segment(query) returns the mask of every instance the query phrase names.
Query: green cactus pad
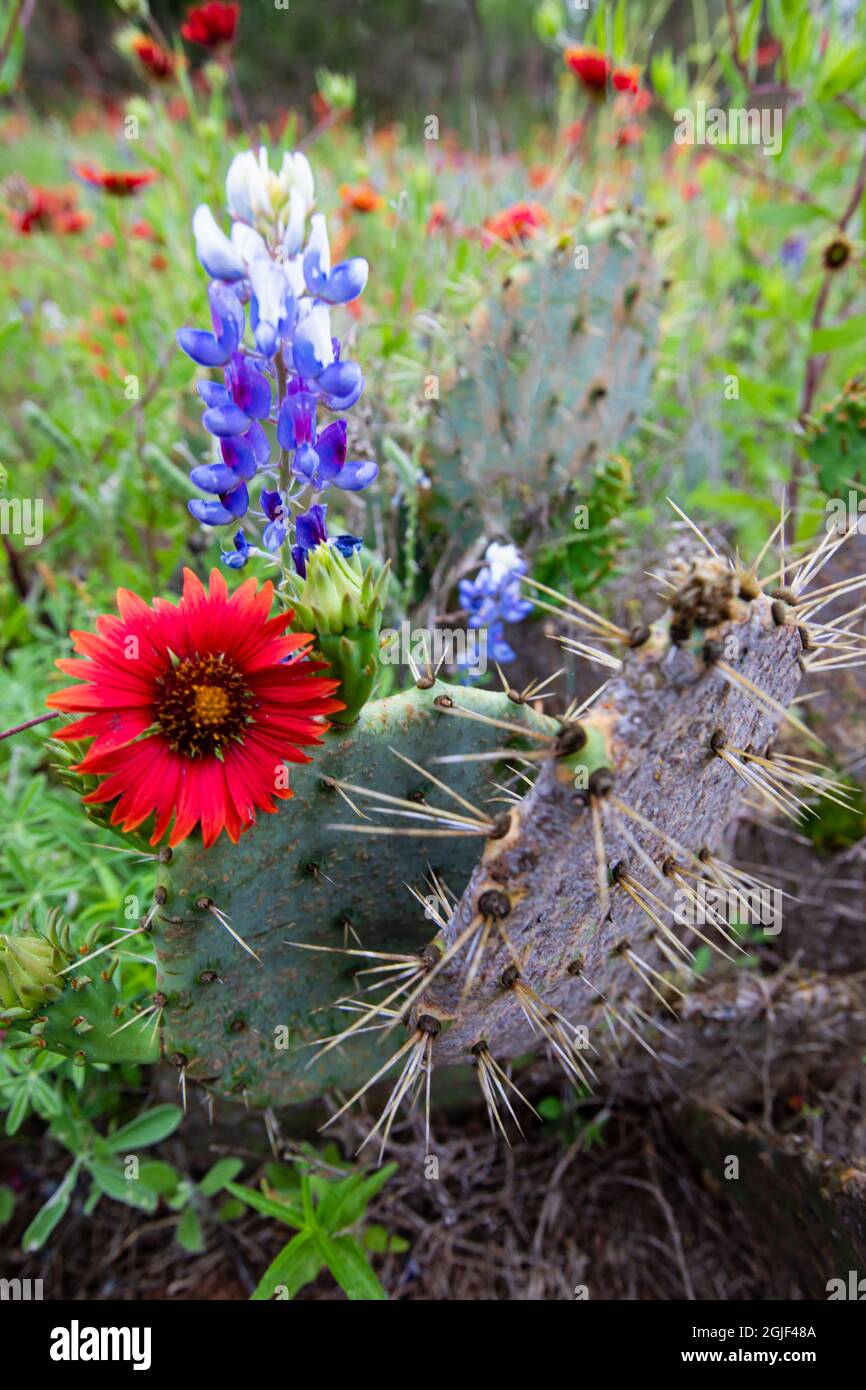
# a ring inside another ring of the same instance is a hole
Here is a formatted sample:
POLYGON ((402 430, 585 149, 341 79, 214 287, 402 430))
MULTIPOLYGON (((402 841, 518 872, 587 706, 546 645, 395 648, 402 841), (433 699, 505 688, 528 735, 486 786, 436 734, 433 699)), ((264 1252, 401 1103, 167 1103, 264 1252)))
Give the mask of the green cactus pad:
MULTIPOLYGON (((433 700, 448 693, 467 709, 550 733, 557 726, 501 695, 477 689, 447 687, 437 682, 427 690, 412 690, 365 706, 354 727, 332 731, 312 763, 292 769, 293 797, 277 814, 266 816, 234 846, 223 840, 206 852, 192 840, 180 846, 162 879, 169 899, 154 920, 160 991, 168 997, 164 1017, 164 1048, 169 1058, 218 1092, 261 1105, 290 1103, 316 1097, 329 1087, 357 1084, 387 1056, 376 1033, 367 1033, 308 1067, 314 1041, 345 1028, 348 1015, 333 1008, 311 1013, 341 996, 360 993, 351 975, 370 961, 292 948, 287 941, 330 947, 354 946, 353 929, 365 950, 415 952, 435 937, 438 929, 409 894, 407 882, 420 889, 430 868, 459 896, 485 843, 484 836, 396 837, 348 833, 327 828, 334 823, 381 826, 383 818, 357 796, 369 819, 360 820, 326 779, 336 778, 412 800, 425 796, 435 805, 450 804, 432 783, 400 761, 389 749, 395 747, 437 777, 444 774, 431 760, 443 755, 496 749, 513 739, 509 732, 483 722, 452 719, 437 709, 433 700), (208 909, 195 904, 210 898, 261 961, 246 953, 208 909)), ((446 780, 456 792, 491 815, 501 808, 485 804, 492 794, 490 762, 449 764, 446 780)))
POLYGON ((520 261, 485 299, 459 346, 454 380, 443 382, 430 471, 434 487, 432 510, 451 531, 454 511, 466 503, 469 513, 483 518, 486 530, 504 529, 522 543, 530 529, 537 540, 552 499, 564 497, 573 481, 598 463, 625 438, 642 414, 651 377, 657 315, 651 261, 645 249, 638 248, 639 228, 635 225, 627 236, 619 227, 575 232, 574 242, 541 259, 520 261), (582 252, 589 260, 585 266, 577 259, 582 252))
POLYGON ((132 1006, 125 1002, 114 981, 118 958, 102 953, 90 963, 87 959, 96 933, 89 933, 78 954, 72 949, 68 925, 60 926, 50 920, 44 933, 13 925, 0 936, 0 1026, 12 1029, 11 1046, 24 1049, 48 1049, 81 1062, 157 1062, 161 1043, 152 1022, 136 1023, 132 1006), (80 969, 69 969, 80 961, 80 969))

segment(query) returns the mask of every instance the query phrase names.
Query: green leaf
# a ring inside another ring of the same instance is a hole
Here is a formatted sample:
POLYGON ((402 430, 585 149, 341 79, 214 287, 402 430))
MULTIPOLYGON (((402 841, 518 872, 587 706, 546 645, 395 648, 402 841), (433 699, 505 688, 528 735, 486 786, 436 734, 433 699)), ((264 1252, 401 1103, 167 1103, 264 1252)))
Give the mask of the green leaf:
POLYGON ((185 1210, 176 1230, 176 1239, 185 1251, 192 1254, 200 1253, 207 1247, 199 1215, 193 1206, 189 1205, 185 1210))
POLYGON ((363 1236, 363 1247, 373 1253, 404 1253, 410 1249, 410 1243, 404 1238, 390 1232, 384 1227, 380 1225, 371 1225, 365 1229, 363 1236))
POLYGON ((139 1180, 125 1177, 121 1168, 89 1159, 85 1161, 87 1170, 100 1191, 114 1200, 136 1209, 152 1212, 156 1210, 158 1199, 157 1193, 142 1184, 139 1180))
POLYGON ((292 1204, 282 1200, 276 1201, 242 1185, 227 1181, 225 1189, 262 1215, 274 1217, 285 1224, 293 1226, 300 1230, 304 1229, 306 1224, 303 1212, 292 1204))
POLYGON ((0 1226, 5 1225, 10 1219, 14 1209, 16 1199, 12 1188, 6 1184, 0 1184, 0 1226))
POLYGON ((139 1181, 145 1186, 160 1196, 168 1196, 174 1192, 180 1182, 180 1176, 177 1170, 170 1164, 156 1160, 150 1160, 141 1164, 139 1168, 139 1181))
POLYGON ((376 1276, 363 1250, 354 1237, 347 1235, 332 1237, 321 1230, 316 1233, 315 1241, 322 1258, 341 1287, 346 1293, 350 1301, 387 1301, 388 1296, 376 1276))
POLYGON ((333 1233, 354 1225, 362 1216, 369 1201, 387 1183, 397 1170, 397 1165, 391 1162, 365 1179, 363 1173, 355 1174, 332 1185, 331 1189, 320 1201, 316 1211, 317 1223, 327 1231, 333 1233))
POLYGON ((29 1110, 29 1090, 22 1085, 16 1093, 7 1113, 5 1128, 7 1135, 14 1135, 20 1128, 29 1110))
POLYGON ((224 1158, 215 1163, 198 1185, 203 1196, 210 1198, 214 1196, 224 1188, 241 1170, 243 1166, 243 1160, 232 1158, 224 1158))
POLYGON ((116 1153, 127 1152, 159 1142, 173 1133, 182 1121, 183 1113, 180 1107, 170 1104, 165 1104, 145 1112, 107 1137, 106 1142, 111 1151, 116 1153))
POLYGON ((243 1203, 234 1198, 228 1198, 221 1203, 217 1209, 216 1216, 222 1222, 228 1222, 236 1219, 244 1213, 245 1207, 243 1203))
POLYGON ((37 1214, 25 1232, 22 1241, 22 1247, 25 1252, 31 1252, 41 1249, 65 1214, 68 1209, 81 1164, 81 1159, 76 1159, 67 1172, 59 1186, 37 1214))
POLYGON ((866 337, 866 314, 859 314, 851 317, 842 323, 817 330, 811 335, 810 354, 822 353, 837 348, 861 343, 866 337))
POLYGON ((268 1268, 251 1296, 251 1301, 271 1300, 277 1292, 280 1299, 292 1299, 298 1291, 317 1277, 323 1261, 318 1249, 309 1233, 303 1232, 289 1241, 268 1268))

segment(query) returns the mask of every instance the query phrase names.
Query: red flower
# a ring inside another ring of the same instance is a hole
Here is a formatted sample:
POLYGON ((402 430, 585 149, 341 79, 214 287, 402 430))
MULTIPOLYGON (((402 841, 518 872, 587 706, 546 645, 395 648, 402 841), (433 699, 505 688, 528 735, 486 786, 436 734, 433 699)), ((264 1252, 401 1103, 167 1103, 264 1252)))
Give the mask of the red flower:
POLYGON ((546 210, 540 203, 522 201, 501 210, 487 219, 484 224, 482 243, 485 247, 490 245, 495 241, 522 241, 536 234, 550 220, 546 210))
POLYGON ((608 58, 597 49, 578 46, 565 49, 564 59, 567 65, 578 77, 587 89, 595 93, 605 93, 609 79, 615 91, 638 93, 639 69, 635 66, 614 68, 608 58))
POLYGON ((615 137, 615 144, 617 148, 622 149, 640 143, 645 135, 642 126, 636 122, 632 122, 620 128, 615 137))
POLYGON ((443 229, 447 229, 450 225, 450 219, 446 204, 441 201, 436 201, 432 205, 426 226, 426 234, 429 236, 443 229))
POLYGON ((638 93, 639 69, 635 66, 627 68, 614 68, 611 79, 613 87, 620 92, 638 93))
POLYGON ((333 695, 339 682, 318 676, 323 664, 309 660, 310 634, 284 634, 292 616, 287 612, 269 618, 274 591, 269 581, 257 592, 255 579, 246 580, 230 597, 223 575, 213 569, 208 592, 192 571, 184 570, 184 594, 177 605, 156 598, 151 606, 129 590, 117 591, 119 616, 101 616, 95 633, 72 632, 77 658, 58 660, 59 669, 86 682, 48 696, 48 707, 85 716, 59 731, 61 740, 96 739, 76 770, 106 779, 83 799, 90 804, 117 801, 110 820, 131 831, 154 815, 151 843, 158 843, 174 817, 169 845, 180 843, 200 823, 205 848, 224 830, 233 842, 256 821, 257 810, 275 812, 274 800, 290 797, 283 764, 311 761, 297 746, 319 743, 327 727, 323 716, 344 707, 333 695))
POLYGON ((604 92, 611 69, 610 61, 596 49, 579 46, 574 46, 565 50, 564 57, 567 65, 590 91, 604 92))
POLYGON ((134 222, 130 228, 130 234, 134 237, 141 240, 152 241, 158 240, 157 234, 151 224, 145 219, 139 219, 134 222))
POLYGON ((163 82, 169 80, 174 76, 175 68, 175 59, 173 54, 165 49, 158 43, 141 33, 132 40, 132 47, 141 65, 156 82, 163 82))
POLYGON ((574 145, 579 144, 582 139, 585 128, 584 122, 577 120, 572 123, 564 130, 563 134, 565 142, 570 145, 574 145))
POLYGON ((82 231, 89 223, 89 216, 76 206, 76 193, 74 188, 49 189, 37 186, 30 187, 22 182, 13 192, 13 200, 17 205, 10 210, 10 220, 17 231, 24 235, 31 235, 35 230, 70 235, 82 231))
POLYGON ((378 210, 384 203, 384 198, 368 182, 356 185, 341 184, 338 191, 345 209, 366 213, 378 210))
POLYGON ((89 163, 74 165, 75 173, 83 180, 92 186, 100 188, 111 195, 124 197, 132 195, 140 188, 153 182, 157 175, 152 171, 129 171, 111 172, 100 169, 89 163))
POLYGON ((188 8, 185 22, 181 26, 181 34, 187 41, 212 50, 218 50, 231 44, 235 36, 241 8, 239 3, 219 3, 219 0, 209 0, 209 3, 188 8))

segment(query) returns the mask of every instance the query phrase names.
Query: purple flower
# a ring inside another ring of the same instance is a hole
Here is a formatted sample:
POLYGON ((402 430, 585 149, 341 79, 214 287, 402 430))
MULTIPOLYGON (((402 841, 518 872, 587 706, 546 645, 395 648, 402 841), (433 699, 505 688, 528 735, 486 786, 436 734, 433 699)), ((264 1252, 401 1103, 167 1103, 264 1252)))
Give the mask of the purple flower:
MULTIPOLYGON (((303 154, 285 154, 278 174, 271 172, 265 149, 236 156, 226 180, 227 207, 234 221, 228 236, 205 205, 196 208, 192 225, 198 257, 211 279, 208 292, 213 331, 188 327, 177 332, 178 345, 202 368, 223 368, 223 381, 200 381, 204 428, 219 441, 218 457, 191 469, 191 480, 206 495, 189 501, 190 514, 207 526, 233 525, 250 509, 248 486, 261 470, 272 466, 269 427, 274 424, 282 457, 280 469, 281 490, 261 490, 262 547, 275 553, 287 544, 302 575, 311 550, 328 540, 322 496, 330 487, 358 493, 379 476, 375 461, 350 459, 347 420, 338 417, 319 429, 318 407, 343 415, 359 400, 365 384, 360 365, 342 357, 340 340, 331 333, 331 309, 356 299, 365 287, 370 267, 361 256, 333 265, 324 215, 313 214, 313 174, 303 154), (308 510, 296 516, 297 498, 302 490, 308 510), (286 458, 290 459, 291 481, 285 479, 286 458), (245 343, 248 305, 250 338, 245 343)), ((242 531, 235 531, 234 548, 222 551, 223 564, 242 569, 252 549, 242 531)), ((346 534, 330 542, 349 556, 360 546, 361 539, 346 534)))
POLYGON ((521 595, 520 576, 525 573, 527 566, 516 547, 510 543, 493 542, 486 548, 485 563, 474 579, 461 580, 459 586, 460 605, 468 611, 467 626, 472 629, 487 628, 493 659, 503 664, 514 659, 515 653, 504 637, 503 622, 515 623, 523 620, 533 609, 532 603, 521 595))
POLYGON ((779 260, 782 266, 789 271, 796 277, 802 270, 807 252, 807 243, 805 239, 796 237, 789 237, 784 240, 779 252, 779 260))

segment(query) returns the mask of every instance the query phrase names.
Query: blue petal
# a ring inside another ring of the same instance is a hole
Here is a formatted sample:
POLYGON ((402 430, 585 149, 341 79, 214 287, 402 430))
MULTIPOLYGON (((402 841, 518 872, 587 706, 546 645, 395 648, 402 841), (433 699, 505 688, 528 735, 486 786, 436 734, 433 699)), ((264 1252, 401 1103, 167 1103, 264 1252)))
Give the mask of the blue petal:
POLYGON ((327 399, 326 404, 333 410, 344 411, 350 409, 361 396, 365 383, 363 375, 358 365, 350 361, 337 361, 323 371, 318 378, 317 387, 327 399))
POLYGON ((345 420, 337 420, 328 425, 319 435, 316 445, 321 477, 327 480, 335 479, 345 465, 347 441, 347 426, 345 420))
POLYGON ((269 359, 274 356, 281 335, 290 322, 290 309, 294 311, 294 304, 284 270, 267 257, 262 256, 255 259, 250 265, 249 273, 252 290, 251 306, 251 323, 259 350, 269 359))
POLYGON ((239 435, 247 431, 251 422, 247 414, 231 402, 228 406, 210 408, 204 411, 202 418, 202 423, 209 432, 219 437, 239 435))
POLYGON ((257 469, 257 462, 254 448, 245 436, 238 435, 221 439, 220 444, 220 451, 223 461, 235 474, 239 478, 247 480, 255 476, 257 469))
POLYGON ((219 495, 229 491, 238 483, 238 478, 231 469, 223 464, 199 465, 191 470, 190 477, 194 485, 204 491, 219 495))
POLYGON ((310 444, 302 444, 295 452, 292 468, 293 472, 297 477, 312 481, 316 474, 319 463, 319 457, 317 451, 310 444))
POLYGON ((245 432, 243 437, 253 450, 256 462, 259 467, 266 466, 270 458, 270 443, 267 435, 261 425, 254 420, 245 432))
POLYGON ((345 558, 350 558, 355 551, 359 551, 363 544, 362 538, 354 536, 350 534, 344 534, 336 537, 333 541, 333 545, 345 558))
POLYGON ((181 328, 175 335, 181 349, 197 364, 208 367, 223 365, 229 361, 231 354, 220 345, 213 333, 203 330, 191 328, 181 328))
POLYGON ((269 490, 263 487, 260 494, 260 505, 266 517, 271 521, 284 519, 284 511, 281 493, 277 490, 269 490))
POLYGON ((334 485, 343 490, 354 491, 361 491, 375 481, 379 471, 378 465, 373 461, 352 461, 346 463, 344 467, 333 479, 334 485))
POLYGON ((263 532, 263 544, 266 549, 272 552, 279 550, 284 543, 286 536, 286 530, 284 525, 278 522, 270 522, 263 532))
POLYGON ((200 523, 211 526, 218 526, 228 524, 234 520, 233 514, 218 501, 210 501, 202 499, 191 499, 188 503, 188 510, 200 523))
POLYGON ((369 264, 364 257, 356 257, 338 264, 328 275, 319 274, 311 265, 312 275, 308 274, 307 258, 305 258, 304 267, 306 282, 311 292, 330 304, 345 304, 359 297, 366 285, 369 271, 369 264))
POLYGON ((262 372, 247 358, 237 353, 233 358, 230 370, 230 386, 232 398, 250 417, 257 419, 268 418, 271 406, 271 386, 266 375, 262 372))
POLYGON ((197 391, 207 407, 221 407, 232 403, 230 394, 226 386, 212 381, 201 381, 197 383, 197 391))
POLYGON ((326 518, 327 506, 320 504, 313 504, 306 513, 299 514, 296 521, 296 538, 299 546, 308 551, 327 540, 326 518))
POLYGON ((236 519, 242 516, 247 512, 249 504, 248 491, 245 482, 240 482, 229 491, 221 495, 220 500, 224 508, 228 510, 231 516, 236 519))
POLYGON ((216 279, 233 281, 242 278, 245 274, 245 267, 235 247, 216 222, 210 209, 205 205, 200 205, 195 211, 192 222, 198 257, 209 275, 216 279))
POLYGON ((301 321, 297 324, 293 341, 293 359, 295 368, 302 377, 316 379, 327 369, 333 366, 334 349, 330 333, 330 320, 327 306, 320 302, 315 304, 301 321))
POLYGON ((289 387, 280 409, 277 428, 277 437, 281 447, 289 450, 305 443, 316 444, 317 435, 316 424, 316 413, 317 409, 315 396, 304 388, 304 383, 296 380, 289 387))

